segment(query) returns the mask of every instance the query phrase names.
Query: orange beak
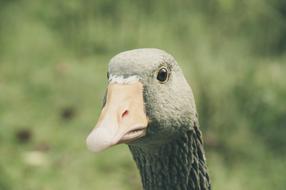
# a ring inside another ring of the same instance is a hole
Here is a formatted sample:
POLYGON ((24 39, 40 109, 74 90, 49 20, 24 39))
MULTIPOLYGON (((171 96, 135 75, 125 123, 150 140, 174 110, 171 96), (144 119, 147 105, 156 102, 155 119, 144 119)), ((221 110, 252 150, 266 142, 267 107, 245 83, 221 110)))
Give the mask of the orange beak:
POLYGON ((89 135, 86 140, 87 145, 89 149, 95 152, 98 152, 112 146, 117 144, 130 142, 135 140, 145 135, 148 123, 148 119, 145 113, 144 107, 143 92, 143 85, 139 82, 135 82, 131 84, 109 84, 107 91, 106 103, 102 110, 99 118, 97 123, 95 127, 89 135))

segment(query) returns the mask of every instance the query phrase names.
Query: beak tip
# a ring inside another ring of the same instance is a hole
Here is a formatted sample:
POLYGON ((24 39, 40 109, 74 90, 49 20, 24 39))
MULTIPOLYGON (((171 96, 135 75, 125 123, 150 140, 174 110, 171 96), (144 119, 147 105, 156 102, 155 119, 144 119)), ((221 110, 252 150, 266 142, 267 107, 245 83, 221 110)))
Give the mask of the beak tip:
POLYGON ((113 145, 113 143, 112 141, 108 141, 107 139, 101 137, 105 137, 103 136, 105 135, 101 136, 97 133, 91 133, 91 135, 90 133, 86 139, 86 144, 88 149, 93 152, 97 153, 102 151, 113 145))
POLYGON ((86 139, 86 145, 88 149, 89 150, 93 152, 100 152, 100 149, 99 151, 98 146, 95 145, 97 144, 94 140, 93 135, 90 134, 86 139))

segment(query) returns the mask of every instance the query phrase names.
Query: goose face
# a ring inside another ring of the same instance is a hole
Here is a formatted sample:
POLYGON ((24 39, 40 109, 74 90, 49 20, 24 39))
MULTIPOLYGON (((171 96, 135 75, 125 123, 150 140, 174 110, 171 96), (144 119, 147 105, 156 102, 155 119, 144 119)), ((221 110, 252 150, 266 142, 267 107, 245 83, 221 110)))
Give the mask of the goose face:
POLYGON ((93 151, 98 152, 116 144, 123 143, 142 145, 168 142, 183 130, 187 130, 193 125, 190 125, 195 118, 195 104, 191 89, 185 79, 181 70, 172 56, 161 50, 157 49, 137 49, 135 50, 127 51, 119 54, 112 58, 109 64, 108 77, 109 82, 103 108, 96 126, 87 138, 87 146, 93 151))

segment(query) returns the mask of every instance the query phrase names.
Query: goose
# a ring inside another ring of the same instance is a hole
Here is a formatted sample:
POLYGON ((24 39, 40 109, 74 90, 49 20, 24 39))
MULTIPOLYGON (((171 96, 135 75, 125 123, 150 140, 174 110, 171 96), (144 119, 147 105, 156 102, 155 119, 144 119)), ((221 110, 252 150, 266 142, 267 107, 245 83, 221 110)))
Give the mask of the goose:
POLYGON ((99 152, 118 144, 124 143, 128 145, 132 155, 140 172, 141 179, 144 190, 211 190, 209 175, 208 175, 201 132, 199 128, 198 116, 193 94, 191 88, 185 78, 182 71, 173 56, 163 50, 152 48, 143 48, 126 51, 118 54, 111 59, 109 63, 108 74, 108 84, 103 102, 103 106, 96 125, 86 139, 87 146, 92 151, 99 152))

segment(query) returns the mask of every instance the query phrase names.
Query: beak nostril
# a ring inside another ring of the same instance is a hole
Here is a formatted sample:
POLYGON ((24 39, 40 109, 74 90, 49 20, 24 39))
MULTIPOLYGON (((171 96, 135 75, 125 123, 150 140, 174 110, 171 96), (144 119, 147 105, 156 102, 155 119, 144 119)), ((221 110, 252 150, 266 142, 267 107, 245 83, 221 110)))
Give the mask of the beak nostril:
POLYGON ((121 118, 123 118, 128 115, 129 111, 128 113, 128 110, 126 110, 122 113, 121 118))

